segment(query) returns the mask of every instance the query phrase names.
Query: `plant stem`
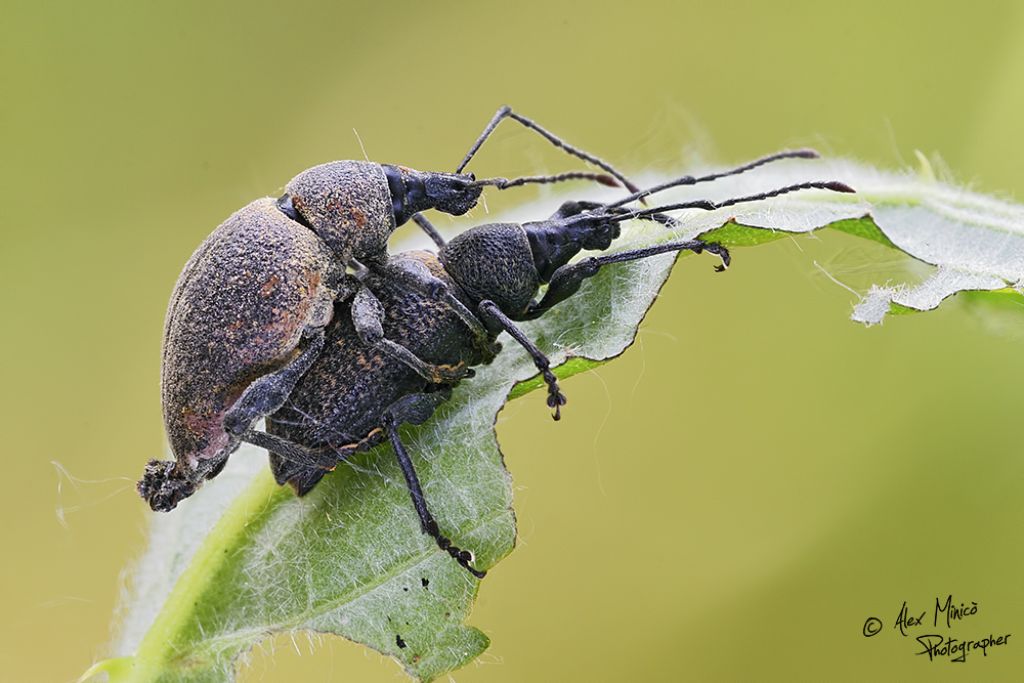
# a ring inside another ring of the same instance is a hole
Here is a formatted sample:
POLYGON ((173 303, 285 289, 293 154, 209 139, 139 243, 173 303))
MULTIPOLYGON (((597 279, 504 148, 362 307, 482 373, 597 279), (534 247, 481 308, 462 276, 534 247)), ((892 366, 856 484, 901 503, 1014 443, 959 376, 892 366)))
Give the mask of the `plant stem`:
MULTIPOLYGON (((194 622, 193 615, 221 566, 232 557, 234 548, 238 547, 237 539, 244 534, 247 526, 260 510, 268 506, 281 491, 268 472, 261 472, 228 508, 199 548, 189 565, 182 574, 131 660, 131 665, 111 674, 111 683, 151 683, 174 673, 184 674, 183 678, 193 677, 183 671, 174 672, 178 646, 182 644, 194 622)), ((202 676, 205 662, 189 659, 188 668, 198 668, 193 673, 202 676)))

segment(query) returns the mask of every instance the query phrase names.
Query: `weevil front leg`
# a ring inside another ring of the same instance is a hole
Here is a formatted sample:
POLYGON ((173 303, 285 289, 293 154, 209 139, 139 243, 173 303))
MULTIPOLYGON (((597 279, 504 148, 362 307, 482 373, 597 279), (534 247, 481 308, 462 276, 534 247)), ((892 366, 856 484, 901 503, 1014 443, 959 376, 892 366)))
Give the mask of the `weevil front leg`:
POLYGON ((439 547, 446 552, 464 568, 478 578, 484 578, 486 572, 475 569, 469 564, 473 559, 472 554, 454 545, 441 531, 427 504, 416 470, 406 449, 399 436, 398 428, 402 423, 419 424, 427 420, 439 404, 450 396, 450 392, 439 391, 431 393, 412 394, 399 399, 386 410, 383 416, 383 426, 390 440, 407 485, 415 509, 419 518, 422 532, 433 538, 439 547))
POLYGON ((444 247, 446 243, 443 237, 428 219, 421 213, 415 213, 411 218, 435 244, 439 249, 444 247))
POLYGON ((562 394, 555 375, 551 372, 549 359, 501 310, 493 301, 485 300, 479 304, 478 309, 485 320, 491 321, 494 326, 507 332, 525 349, 542 375, 548 387, 547 405, 554 410, 553 419, 560 420, 560 407, 566 404, 567 398, 562 394))
POLYGON ((531 320, 541 316, 554 306, 576 293, 584 280, 597 274, 603 266, 611 264, 637 260, 669 252, 688 250, 699 254, 704 251, 718 255, 723 263, 715 268, 719 271, 725 270, 731 261, 728 250, 721 245, 694 240, 685 241, 672 242, 645 248, 587 258, 561 267, 554 272, 544 295, 540 301, 532 304, 522 319, 531 320))
POLYGON ((256 379, 249 385, 226 413, 222 421, 227 432, 237 438, 252 427, 257 421, 279 410, 284 404, 299 380, 319 356, 324 346, 324 330, 318 329, 307 332, 300 353, 279 369, 256 379))
POLYGON ((278 455, 285 460, 303 468, 311 468, 325 472, 331 470, 351 453, 339 453, 339 449, 329 446, 312 448, 269 433, 250 429, 239 435, 240 440, 267 450, 278 455))
POLYGON ((453 366, 428 363, 417 356, 407 348, 385 337, 383 328, 384 308, 375 295, 368 288, 362 288, 354 295, 351 306, 351 315, 357 335, 363 343, 379 350, 409 367, 425 380, 434 384, 452 384, 472 375, 473 371, 462 363, 453 366))

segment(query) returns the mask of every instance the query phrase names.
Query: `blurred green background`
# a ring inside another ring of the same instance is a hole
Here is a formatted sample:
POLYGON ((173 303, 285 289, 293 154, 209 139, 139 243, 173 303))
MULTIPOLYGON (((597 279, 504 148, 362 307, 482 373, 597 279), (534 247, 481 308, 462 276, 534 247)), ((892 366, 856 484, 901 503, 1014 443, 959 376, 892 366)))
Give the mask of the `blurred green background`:
MULTIPOLYGON (((157 377, 162 323, 170 288, 192 249, 226 216, 255 197, 277 193, 292 174, 324 160, 362 157, 355 128, 372 159, 439 171, 452 168, 493 111, 504 102, 630 171, 681 169, 698 154, 727 164, 786 147, 805 145, 891 167, 910 164, 915 149, 940 153, 960 181, 1020 199, 1024 177, 1020 113, 1024 90, 1024 11, 1019 2, 578 3, 550 1, 507 3, 5 3, 0 39, 2 354, 5 494, 1 496, 0 681, 71 681, 106 650, 121 570, 142 551, 147 511, 131 488, 145 461, 164 452, 157 377)), ((1022 317, 952 304, 932 314, 891 319, 881 328, 864 329, 846 320, 855 298, 820 275, 815 260, 843 281, 866 285, 864 265, 895 254, 838 234, 740 250, 728 275, 715 276, 707 262, 683 261, 624 358, 564 384, 572 403, 557 426, 536 394, 510 405, 499 418, 499 437, 515 480, 520 547, 487 578, 471 621, 493 638, 480 662, 454 674, 458 681, 587 680, 1019 680, 1024 661, 1023 447, 1019 439, 1022 317), (914 656, 920 646, 890 629, 904 599, 924 610, 948 594, 981 607, 953 636, 1013 635, 1008 645, 958 666, 914 656), (887 629, 869 640, 860 631, 868 616, 881 617, 887 629)), ((401 681, 396 664, 342 640, 326 638, 315 646, 281 637, 254 653, 241 681, 401 681)), ((529 134, 507 124, 473 164, 477 173, 510 175, 575 167, 529 134)), ((487 196, 492 212, 534 196, 524 192, 487 196)))

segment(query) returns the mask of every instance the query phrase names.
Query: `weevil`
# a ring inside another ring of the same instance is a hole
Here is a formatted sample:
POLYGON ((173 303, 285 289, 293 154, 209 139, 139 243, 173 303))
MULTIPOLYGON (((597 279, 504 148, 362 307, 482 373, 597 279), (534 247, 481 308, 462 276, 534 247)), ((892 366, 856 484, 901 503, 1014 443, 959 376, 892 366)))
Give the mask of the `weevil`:
MULTIPOLYGON (((486 185, 504 189, 531 183, 549 183, 581 179, 636 189, 621 173, 599 158, 573 146, 505 106, 496 113, 453 173, 423 172, 400 166, 360 161, 338 161, 307 169, 288 182, 283 197, 258 199, 231 216, 200 245, 185 266, 174 288, 165 321, 161 383, 164 423, 175 461, 150 461, 137 490, 155 511, 171 510, 205 480, 216 475, 239 444, 235 433, 278 409, 301 374, 312 364, 323 347, 323 330, 332 317, 334 300, 351 296, 349 270, 387 261, 387 241, 394 229, 412 218, 437 242, 439 235, 419 212, 432 209, 460 216, 476 205, 486 185), (602 173, 573 172, 544 176, 478 179, 464 169, 501 120, 508 118, 520 123, 568 153, 600 168, 602 173)), ((404 281, 409 287, 432 286, 412 271, 404 281)), ((444 382, 461 377, 441 368, 435 379, 444 382)))
POLYGON ((566 401, 548 358, 516 323, 537 318, 576 293, 583 282, 606 266, 684 250, 717 254, 723 271, 730 261, 729 252, 721 245, 694 240, 681 240, 569 262, 581 251, 606 251, 619 235, 622 221, 647 218, 671 223, 670 211, 689 209, 712 210, 807 189, 853 192, 848 186, 835 181, 801 183, 758 194, 715 202, 699 200, 641 209, 625 208, 632 202, 673 186, 702 182, 745 171, 782 158, 813 156, 811 151, 778 153, 724 173, 697 178, 687 176, 632 194, 614 203, 566 202, 548 220, 526 223, 497 223, 472 227, 441 246, 438 253, 420 251, 397 254, 361 273, 352 299, 336 303, 336 314, 324 334, 323 350, 292 387, 287 403, 268 417, 266 433, 240 427, 234 436, 269 450, 272 471, 279 484, 289 483, 300 496, 310 491, 327 472, 355 453, 389 440, 400 466, 423 531, 473 575, 483 578, 484 572, 472 566, 472 554, 456 545, 441 531, 427 504, 412 460, 398 433, 400 424, 422 424, 451 394, 452 388, 476 365, 490 362, 501 349, 497 339, 503 331, 527 352, 547 385, 547 403, 557 420, 566 401), (408 288, 401 284, 409 272, 425 272, 437 282, 433 290, 408 288), (538 289, 546 283, 548 287, 538 299, 538 289))

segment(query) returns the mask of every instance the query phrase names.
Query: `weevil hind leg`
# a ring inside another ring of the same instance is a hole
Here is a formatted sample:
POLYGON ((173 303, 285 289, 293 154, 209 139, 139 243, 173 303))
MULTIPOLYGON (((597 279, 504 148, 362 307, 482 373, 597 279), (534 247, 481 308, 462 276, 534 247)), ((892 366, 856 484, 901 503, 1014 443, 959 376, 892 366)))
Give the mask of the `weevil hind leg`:
POLYGON ((430 511, 417 474, 409 454, 398 433, 398 426, 404 423, 418 424, 426 421, 438 406, 450 396, 448 390, 430 393, 411 394, 400 399, 387 409, 383 416, 384 429, 392 445, 396 458, 404 476, 411 499, 420 521, 422 531, 433 538, 439 547, 450 555, 461 566, 478 578, 483 578, 487 573, 471 566, 472 554, 452 544, 449 538, 442 534, 435 519, 430 511))
POLYGON ((286 402, 291 392, 301 378, 319 356, 324 346, 325 335, 323 329, 317 328, 306 333, 300 352, 282 367, 275 371, 259 377, 253 381, 225 414, 223 421, 226 432, 236 438, 250 430, 255 423, 279 410, 286 402))
POLYGON ((271 433, 251 430, 242 435, 241 440, 265 449, 269 452, 270 467, 276 481, 280 485, 289 484, 299 496, 303 496, 313 489, 325 475, 354 454, 368 450, 385 440, 382 429, 375 429, 362 439, 354 440, 343 436, 339 439, 344 445, 325 444, 317 446, 307 446, 271 433))
POLYGON ((278 455, 282 459, 303 467, 320 469, 326 472, 331 470, 349 454, 343 453, 339 454, 338 450, 330 446, 310 447, 270 433, 256 430, 248 430, 239 436, 241 441, 267 450, 278 455))
POLYGON ((322 467, 311 466, 283 456, 270 450, 269 459, 271 471, 278 485, 289 484, 298 496, 303 496, 310 492, 330 470, 322 467))

